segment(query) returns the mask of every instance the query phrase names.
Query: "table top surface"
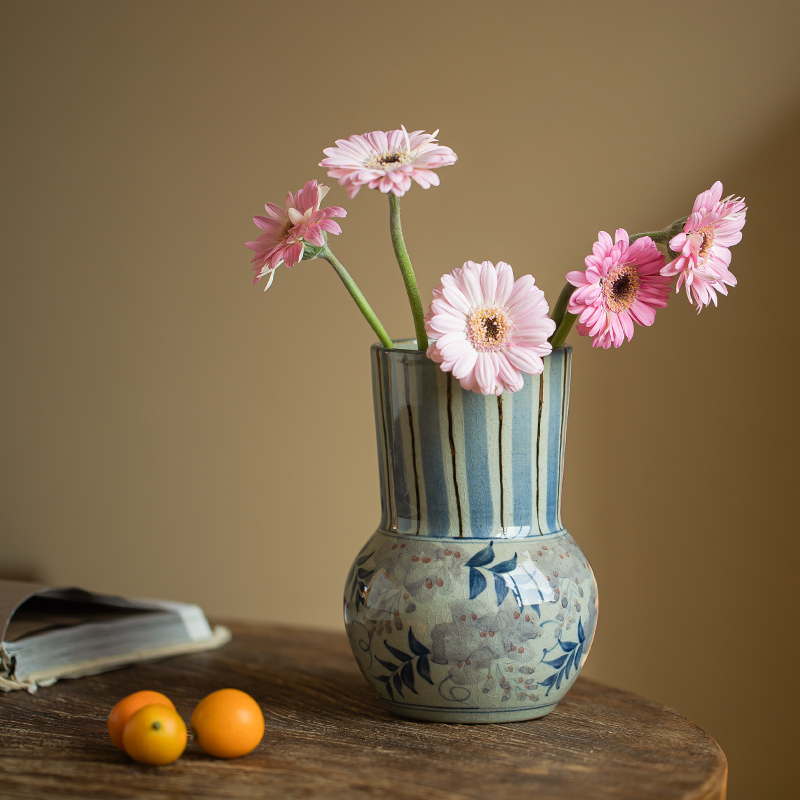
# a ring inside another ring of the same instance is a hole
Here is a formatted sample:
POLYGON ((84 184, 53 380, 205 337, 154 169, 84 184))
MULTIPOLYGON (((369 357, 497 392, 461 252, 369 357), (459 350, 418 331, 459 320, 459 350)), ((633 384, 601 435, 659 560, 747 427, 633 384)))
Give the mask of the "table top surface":
POLYGON ((265 625, 234 624, 232 641, 219 650, 179 657, 76 680, 63 681, 36 694, 0 692, 0 796, 7 798, 172 798, 187 795, 197 798, 368 798, 515 798, 604 798, 713 800, 725 797, 727 765, 723 752, 707 734, 676 712, 627 692, 581 677, 555 711, 536 721, 483 725, 453 725, 402 720, 386 710, 358 671, 344 634, 265 625), (246 757, 228 761, 208 757, 192 741, 179 761, 165 767, 141 766, 113 747, 107 736, 106 717, 116 701, 137 690, 150 689, 166 693, 187 722, 196 703, 212 690, 235 687, 252 694, 265 712, 266 734, 260 746, 246 757))

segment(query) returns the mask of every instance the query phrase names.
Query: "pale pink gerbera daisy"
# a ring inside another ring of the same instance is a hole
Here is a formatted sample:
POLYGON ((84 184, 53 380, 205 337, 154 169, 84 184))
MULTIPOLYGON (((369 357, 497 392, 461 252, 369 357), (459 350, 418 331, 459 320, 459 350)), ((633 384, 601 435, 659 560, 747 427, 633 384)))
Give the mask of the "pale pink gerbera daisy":
POLYGON ((305 242, 321 248, 325 243, 323 231, 333 234, 341 234, 341 227, 330 218, 346 216, 346 211, 340 207, 319 208, 330 187, 318 185, 316 180, 310 180, 294 196, 290 191, 287 195, 284 208, 273 203, 266 203, 265 208, 269 216, 254 216, 253 221, 264 232, 257 240, 245 243, 246 247, 257 252, 252 261, 254 270, 258 270, 254 284, 269 273, 269 278, 265 290, 269 288, 274 278, 275 269, 282 263, 288 268, 302 260, 305 242))
POLYGON ((552 347, 547 340, 555 331, 555 323, 547 316, 549 309, 543 293, 536 285, 532 275, 526 275, 515 281, 511 266, 501 261, 495 266, 490 262, 476 263, 468 260, 462 267, 442 276, 441 284, 434 292, 434 299, 425 318, 425 329, 432 342, 427 351, 428 357, 440 364, 442 369, 453 374, 465 389, 486 395, 517 391, 523 387, 522 373, 539 374, 543 371, 542 357, 551 353, 552 347))
POLYGON ((410 189, 412 178, 425 189, 440 183, 438 175, 431 170, 454 164, 458 158, 451 148, 436 144, 437 131, 430 135, 421 130, 408 133, 403 126, 400 130, 380 131, 351 136, 346 140, 336 140, 336 147, 327 148, 323 152, 329 157, 320 162, 320 166, 329 168, 328 175, 339 180, 340 184, 347 187, 348 198, 353 198, 364 185, 401 197, 410 189))
POLYGON ((730 247, 738 243, 742 237, 741 230, 745 223, 746 207, 743 198, 729 197, 721 201, 723 186, 718 180, 710 189, 698 195, 683 232, 675 236, 669 243, 670 248, 679 255, 662 269, 662 274, 669 276, 678 275, 677 291, 685 280, 687 297, 691 300, 693 294, 698 313, 711 302, 717 304, 717 291, 727 296, 726 286, 736 286, 736 277, 729 270, 731 259, 730 247))
POLYGON ((591 253, 585 260, 587 271, 573 271, 566 275, 567 281, 577 288, 569 300, 568 312, 579 315, 577 328, 580 335, 593 337, 592 347, 619 347, 626 338, 630 341, 634 332, 633 322, 646 326, 653 324, 657 308, 666 307, 671 279, 660 274, 665 259, 649 236, 642 237, 630 244, 628 233, 623 229, 617 229, 614 242, 608 233, 601 231, 591 253))

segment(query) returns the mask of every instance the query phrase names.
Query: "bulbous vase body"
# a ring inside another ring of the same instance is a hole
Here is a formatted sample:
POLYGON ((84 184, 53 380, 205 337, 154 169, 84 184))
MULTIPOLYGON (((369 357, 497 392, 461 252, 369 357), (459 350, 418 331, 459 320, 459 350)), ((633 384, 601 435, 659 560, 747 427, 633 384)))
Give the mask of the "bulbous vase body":
POLYGON ((344 609, 346 632, 361 670, 388 708, 399 715, 432 721, 477 723, 531 719, 549 713, 573 684, 589 652, 597 620, 597 588, 590 564, 561 522, 560 503, 568 404, 571 348, 558 349, 545 359, 543 375, 527 376, 520 392, 487 397, 467 391, 421 352, 399 345, 394 351, 375 345, 371 352, 382 505, 381 524, 356 557, 345 586, 344 609))

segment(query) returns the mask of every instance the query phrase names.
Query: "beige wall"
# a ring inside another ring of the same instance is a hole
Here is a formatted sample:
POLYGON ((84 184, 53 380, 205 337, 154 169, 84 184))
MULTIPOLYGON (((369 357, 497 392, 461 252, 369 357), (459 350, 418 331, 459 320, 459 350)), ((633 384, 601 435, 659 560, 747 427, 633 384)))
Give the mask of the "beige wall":
MULTIPOLYGON (((368 357, 372 334, 324 261, 281 270, 269 294, 252 287, 244 241, 255 236, 251 215, 324 171, 315 166, 334 139, 376 128, 435 128, 461 158, 428 193, 415 187, 403 202, 405 232, 425 300, 441 274, 469 259, 508 260, 519 274, 533 272, 553 303, 568 269, 579 268, 598 230, 657 228, 688 212, 695 194, 718 179, 751 204, 743 243, 732 252, 739 287, 697 318, 683 295, 617 352, 596 352, 577 336, 563 517, 594 565, 600 586, 601 624, 585 673, 675 707, 714 735, 730 757, 732 799, 788 797, 797 710, 797 466, 797 255, 800 112, 799 6, 790 2, 437 3, 224 2, 26 2, 3 4, 2 221, 0 575, 200 602, 210 614, 338 628, 341 585, 352 557, 374 528, 379 510, 368 357)), ((413 330, 389 242, 387 199, 367 190, 350 202, 336 185, 328 198, 350 211, 334 247, 396 338, 413 330)))

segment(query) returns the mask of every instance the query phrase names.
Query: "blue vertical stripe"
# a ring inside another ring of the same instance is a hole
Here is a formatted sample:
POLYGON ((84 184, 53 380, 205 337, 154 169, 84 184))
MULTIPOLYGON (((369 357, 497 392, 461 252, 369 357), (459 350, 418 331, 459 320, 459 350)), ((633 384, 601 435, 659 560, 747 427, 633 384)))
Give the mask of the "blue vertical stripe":
POLYGON ((444 471, 450 469, 450 465, 445 465, 442 456, 442 436, 448 439, 448 430, 440 430, 438 409, 440 402, 446 402, 446 397, 442 400, 437 382, 439 369, 437 365, 426 369, 424 362, 420 369, 415 361, 410 359, 409 368, 417 368, 417 390, 418 406, 416 410, 419 433, 418 449, 421 468, 420 480, 424 481, 427 507, 420 512, 426 517, 429 528, 429 535, 433 537, 443 537, 454 535, 449 529, 450 517, 447 487, 444 471))
POLYGON ((408 521, 411 515, 410 502, 410 491, 408 483, 405 459, 411 455, 406 450, 403 440, 403 423, 407 424, 407 415, 402 412, 405 405, 402 368, 402 363, 395 359, 387 359, 386 368, 390 391, 390 409, 389 422, 392 432, 392 457, 391 462, 394 490, 395 523, 399 532, 409 532, 410 528, 408 521))
POLYGON ((544 361, 550 375, 549 386, 548 407, 547 411, 549 420, 548 435, 548 440, 546 452, 547 466, 546 515, 547 533, 558 531, 557 517, 558 513, 558 498, 560 479, 560 448, 561 420, 564 356, 564 351, 560 349, 554 352, 544 361))
MULTIPOLYGON (((471 537, 487 538, 499 532, 493 530, 493 520, 494 510, 490 483, 491 477, 490 472, 499 473, 499 463, 491 463, 487 439, 487 398, 482 395, 471 392, 462 392, 462 402, 464 425, 464 457, 467 467, 467 488, 469 496, 469 516, 467 524, 471 530, 471 537)), ((491 401, 496 413, 496 398, 492 394, 491 401)))
POLYGON ((373 393, 373 400, 375 419, 378 457, 381 498, 381 528, 387 528, 391 526, 391 514, 389 506, 390 500, 390 489, 386 467, 387 453, 386 449, 388 445, 384 431, 384 422, 382 410, 383 406, 383 390, 382 369, 380 361, 380 351, 378 346, 374 345, 371 349, 371 358, 373 393))
POLYGON ((564 349, 564 361, 562 383, 563 390, 562 405, 562 426, 559 447, 559 461, 557 522, 559 530, 563 529, 563 524, 561 516, 561 502, 563 482, 564 462, 569 405, 569 400, 571 369, 572 352, 571 348, 564 349))
POLYGON ((533 526, 533 487, 532 482, 534 453, 531 448, 532 430, 538 407, 538 376, 524 375, 524 388, 513 395, 512 430, 513 519, 509 524, 513 526, 533 526), (536 404, 532 403, 535 394, 536 404))
POLYGON ((406 399, 405 377, 402 360, 392 359, 391 366, 391 392, 392 426, 394 438, 393 467, 395 490, 395 509, 397 530, 402 533, 411 533, 416 527, 416 506, 414 489, 409 480, 409 472, 414 470, 410 462, 412 456, 411 448, 406 446, 406 435, 409 431, 409 426, 406 399))
POLYGON ((393 423, 392 394, 392 378, 391 359, 387 352, 381 352, 381 371, 383 383, 383 410, 386 433, 388 458, 387 459, 389 486, 391 494, 389 528, 396 528, 396 505, 397 499, 396 470, 394 466, 397 450, 402 448, 402 442, 397 441, 393 423))

